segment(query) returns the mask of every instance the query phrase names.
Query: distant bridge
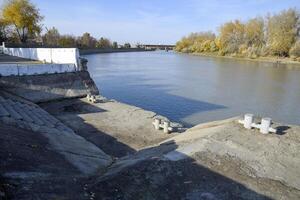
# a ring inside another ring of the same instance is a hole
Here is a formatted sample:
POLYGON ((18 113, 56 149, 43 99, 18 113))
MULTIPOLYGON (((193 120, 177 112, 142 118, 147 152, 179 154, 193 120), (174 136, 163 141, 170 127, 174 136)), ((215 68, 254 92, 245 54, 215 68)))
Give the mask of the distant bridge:
POLYGON ((144 44, 140 46, 143 48, 148 49, 152 49, 167 50, 173 50, 175 47, 175 45, 171 45, 155 44, 144 44))

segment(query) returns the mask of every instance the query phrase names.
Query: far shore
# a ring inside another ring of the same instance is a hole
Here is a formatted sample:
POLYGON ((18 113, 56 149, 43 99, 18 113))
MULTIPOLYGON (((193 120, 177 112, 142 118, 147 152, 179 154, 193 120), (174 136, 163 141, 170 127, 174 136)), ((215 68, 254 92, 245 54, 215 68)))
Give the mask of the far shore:
POLYGON ((79 52, 80 50, 80 55, 88 55, 93 54, 108 53, 112 53, 129 52, 140 52, 149 51, 153 51, 152 49, 136 48, 120 48, 116 49, 110 48, 106 48, 108 49, 80 49, 79 52))
MULTIPOLYGON (((291 58, 285 58, 269 57, 265 57, 249 58, 245 57, 229 56, 222 56, 212 53, 188 53, 188 54, 196 56, 210 57, 219 58, 231 59, 249 61, 262 62, 266 62, 276 64, 289 64, 294 65, 298 67, 300 67, 300 62, 298 61, 291 60, 291 58)), ((179 53, 181 53, 180 51, 179 53)))

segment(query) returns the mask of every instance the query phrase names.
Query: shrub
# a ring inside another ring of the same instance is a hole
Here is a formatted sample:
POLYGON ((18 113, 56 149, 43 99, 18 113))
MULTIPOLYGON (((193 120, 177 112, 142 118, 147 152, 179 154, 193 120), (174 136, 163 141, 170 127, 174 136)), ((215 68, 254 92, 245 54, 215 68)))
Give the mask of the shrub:
POLYGON ((290 50, 289 55, 292 56, 296 57, 300 57, 300 40, 298 40, 293 46, 290 50))

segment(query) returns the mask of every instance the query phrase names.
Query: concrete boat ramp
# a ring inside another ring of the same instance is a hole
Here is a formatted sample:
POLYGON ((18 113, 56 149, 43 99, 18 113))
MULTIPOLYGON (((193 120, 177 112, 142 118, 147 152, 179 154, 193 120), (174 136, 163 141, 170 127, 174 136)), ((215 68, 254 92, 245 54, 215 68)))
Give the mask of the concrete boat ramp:
MULTIPOLYGON (((300 128, 296 126, 285 126, 278 124, 272 125, 279 129, 279 134, 261 135, 258 130, 246 130, 237 122, 237 118, 203 124, 192 128, 183 133, 165 134, 161 131, 154 130, 151 124, 155 113, 114 101, 104 101, 92 104, 84 99, 74 99, 45 103, 37 105, 13 96, 7 93, 1 93, 1 122, 6 125, 0 127, 1 131, 8 130, 13 137, 9 150, 1 155, 7 160, 9 152, 14 154, 1 169, 3 177, 10 187, 17 191, 14 198, 19 199, 30 199, 34 196, 38 199, 150 199, 300 199, 300 176, 299 169, 300 161, 298 157, 300 150, 300 128), (16 168, 13 164, 19 162, 18 151, 14 148, 17 144, 25 145, 23 165, 16 168), (31 159, 37 166, 30 166, 24 161, 31 159), (19 138, 22 134, 26 134, 33 139, 19 138), (38 160, 45 155, 48 160, 38 160), (33 159, 31 155, 42 154, 33 159), (46 147, 47 152, 41 150, 46 147)), ((5 135, 2 139, 3 147, 9 138, 5 135)))

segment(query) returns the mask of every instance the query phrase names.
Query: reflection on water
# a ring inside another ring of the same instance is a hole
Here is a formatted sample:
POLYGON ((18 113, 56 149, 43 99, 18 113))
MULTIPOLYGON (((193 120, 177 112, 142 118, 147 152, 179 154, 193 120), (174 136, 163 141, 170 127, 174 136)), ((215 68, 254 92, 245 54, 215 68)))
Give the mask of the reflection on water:
POLYGON ((267 63, 219 58, 212 58, 187 55, 168 52, 157 51, 155 52, 120 53, 104 54, 99 54, 84 56, 89 60, 88 64, 91 74, 102 94, 107 97, 123 102, 135 105, 158 113, 164 115, 173 120, 182 122, 191 125, 208 121, 222 119, 250 112, 260 116, 268 116, 277 121, 293 124, 300 124, 300 111, 299 107, 300 97, 300 66, 296 67, 291 65, 282 65, 267 63))

